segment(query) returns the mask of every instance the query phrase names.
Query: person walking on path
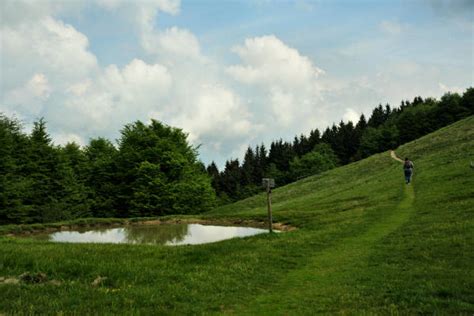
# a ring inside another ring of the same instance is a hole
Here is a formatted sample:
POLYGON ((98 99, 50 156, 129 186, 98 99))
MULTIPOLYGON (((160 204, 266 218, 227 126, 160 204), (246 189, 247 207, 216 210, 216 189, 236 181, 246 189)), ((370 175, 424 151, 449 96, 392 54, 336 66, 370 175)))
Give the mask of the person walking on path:
POLYGON ((403 164, 405 178, 406 184, 410 184, 413 173, 414 165, 412 161, 411 161, 407 158, 405 158, 404 165, 403 164))

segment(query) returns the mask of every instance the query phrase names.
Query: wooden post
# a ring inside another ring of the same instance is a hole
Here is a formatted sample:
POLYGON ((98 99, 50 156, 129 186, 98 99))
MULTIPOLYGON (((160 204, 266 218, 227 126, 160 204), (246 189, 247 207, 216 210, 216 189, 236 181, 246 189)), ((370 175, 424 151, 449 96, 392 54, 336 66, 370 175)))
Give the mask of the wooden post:
POLYGON ((267 184, 267 200, 268 216, 269 228, 269 232, 272 233, 272 216, 271 199, 271 192, 270 181, 268 181, 267 184))
POLYGON ((268 218, 269 232, 271 233, 273 232, 272 225, 272 218, 271 199, 271 191, 274 186, 275 188, 275 183, 274 179, 270 178, 263 178, 262 181, 262 185, 264 189, 265 187, 267 194, 267 200, 268 218))

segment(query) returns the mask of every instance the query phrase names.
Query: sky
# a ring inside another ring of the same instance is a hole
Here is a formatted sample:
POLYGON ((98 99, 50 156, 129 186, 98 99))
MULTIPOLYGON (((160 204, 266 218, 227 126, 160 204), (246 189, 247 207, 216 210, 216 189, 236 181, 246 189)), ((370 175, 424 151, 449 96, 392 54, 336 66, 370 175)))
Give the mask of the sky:
POLYGON ((281 138, 290 141, 297 135, 344 121, 357 121, 361 114, 370 115, 372 109, 380 103, 399 107, 401 100, 411 100, 416 96, 438 98, 448 91, 461 93, 474 84, 474 0, 336 0, 332 1, 214 0, 62 0, 1 0, 0 5, 0 113, 20 120, 28 131, 35 120, 44 117, 53 142, 58 145, 73 141, 86 146, 91 138, 100 137, 117 140, 124 125, 139 120, 146 122, 154 119, 186 131, 190 143, 199 147, 199 159, 207 164, 214 160, 221 168, 228 158, 242 158, 247 147, 281 138))

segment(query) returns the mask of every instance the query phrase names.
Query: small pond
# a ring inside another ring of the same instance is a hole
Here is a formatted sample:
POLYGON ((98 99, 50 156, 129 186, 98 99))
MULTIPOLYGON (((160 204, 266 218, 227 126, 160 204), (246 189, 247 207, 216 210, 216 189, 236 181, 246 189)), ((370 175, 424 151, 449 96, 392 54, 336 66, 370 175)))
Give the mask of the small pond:
POLYGON ((160 224, 158 225, 134 225, 116 228, 96 228, 84 230, 68 231, 63 231, 52 233, 32 236, 33 238, 55 242, 84 243, 117 243, 140 244, 157 244, 174 246, 177 245, 188 245, 210 243, 232 238, 249 236, 269 232, 265 229, 246 227, 219 226, 196 224, 160 224))

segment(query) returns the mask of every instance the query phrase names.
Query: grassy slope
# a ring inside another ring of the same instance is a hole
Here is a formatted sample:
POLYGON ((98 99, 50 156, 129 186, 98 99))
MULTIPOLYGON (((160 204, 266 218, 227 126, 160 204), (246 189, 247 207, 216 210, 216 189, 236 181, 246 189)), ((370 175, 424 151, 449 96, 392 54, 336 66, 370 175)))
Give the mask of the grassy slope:
MULTIPOLYGON (((362 311, 378 313, 473 313, 474 309, 474 258, 472 250, 474 231, 474 171, 468 164, 474 158, 474 116, 402 147, 396 151, 401 156, 407 155, 415 162, 416 170, 413 186, 404 186, 401 165, 384 153, 275 190, 273 195, 275 220, 298 226, 298 231, 231 240, 208 245, 175 247, 119 245, 57 244, 3 237, 0 241, 0 276, 15 276, 27 271, 45 273, 51 278, 61 280, 61 286, 46 284, 0 285, 0 312, 91 312, 108 313, 130 311, 187 314, 222 312, 242 314, 302 314, 362 311), (105 285, 96 288, 89 285, 99 275, 109 277, 105 285)), ((265 219, 264 196, 260 195, 212 211, 205 217, 265 219)))

